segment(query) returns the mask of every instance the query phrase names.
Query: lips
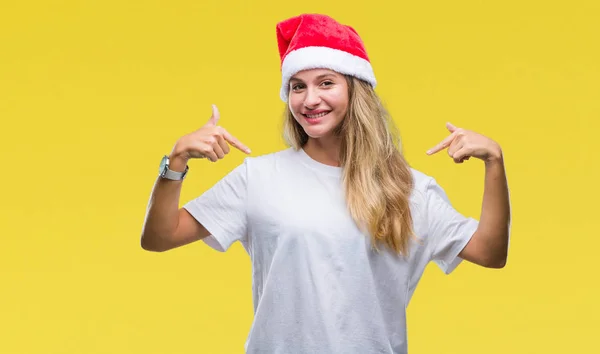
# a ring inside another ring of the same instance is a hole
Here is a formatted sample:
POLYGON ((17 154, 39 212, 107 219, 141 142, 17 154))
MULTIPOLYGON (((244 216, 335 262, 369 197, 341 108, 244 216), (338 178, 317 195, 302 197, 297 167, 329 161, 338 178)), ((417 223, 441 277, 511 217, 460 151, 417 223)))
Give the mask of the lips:
POLYGON ((328 111, 322 110, 320 111, 315 111, 308 113, 303 113, 304 116, 309 119, 317 119, 322 117, 326 115, 332 111, 328 111))

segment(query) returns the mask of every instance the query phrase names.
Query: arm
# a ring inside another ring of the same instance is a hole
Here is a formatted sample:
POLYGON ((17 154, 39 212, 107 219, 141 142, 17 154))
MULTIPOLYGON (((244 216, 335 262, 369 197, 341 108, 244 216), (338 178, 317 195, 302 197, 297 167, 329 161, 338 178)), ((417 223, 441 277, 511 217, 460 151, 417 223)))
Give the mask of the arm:
MULTIPOLYGON (((141 247, 146 250, 150 251, 161 252, 187 244, 201 239, 209 235, 208 231, 199 223, 183 208, 178 208, 179 204, 182 181, 174 181, 158 177, 151 194, 142 231, 141 242, 141 247)), ((174 157, 170 159, 171 163, 170 168, 175 171, 183 171, 187 163, 174 157)))
POLYGON ((459 254, 460 258, 485 267, 494 268, 501 268, 505 266, 507 259, 510 229, 510 206, 508 186, 505 172, 503 154, 499 144, 489 138, 475 132, 456 127, 448 122, 447 127, 451 134, 439 144, 426 152, 431 155, 447 148, 448 155, 457 163, 462 163, 472 157, 482 160, 485 164, 485 181, 481 215, 479 225, 469 242, 459 254))
MULTIPOLYGON (((210 235, 206 228, 184 209, 179 207, 182 182, 165 179, 158 177, 151 194, 142 231, 141 246, 144 250, 160 252, 184 245, 201 239, 210 235)), ((174 147, 170 155, 170 170, 183 172, 190 158, 206 158, 213 162, 223 158, 230 152, 228 143, 245 153, 249 154, 251 150, 221 127, 217 126, 220 116, 217 108, 213 104, 213 114, 209 121, 201 128, 180 138, 174 147)))
POLYGON ((509 240, 511 216, 509 194, 502 153, 498 147, 498 151, 485 161, 485 173, 484 192, 479 226, 469 242, 459 255, 461 258, 485 267, 496 268, 501 268, 505 266, 507 259, 509 240))

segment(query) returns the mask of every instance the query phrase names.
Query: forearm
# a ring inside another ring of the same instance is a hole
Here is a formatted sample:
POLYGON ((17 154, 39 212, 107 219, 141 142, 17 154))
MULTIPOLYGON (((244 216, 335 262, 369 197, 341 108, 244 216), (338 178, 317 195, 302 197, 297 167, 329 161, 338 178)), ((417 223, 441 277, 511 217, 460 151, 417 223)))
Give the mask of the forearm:
POLYGON ((511 217, 509 193, 504 163, 503 155, 500 151, 499 154, 485 161, 485 177, 483 201, 479 227, 477 231, 480 235, 481 239, 485 245, 486 252, 493 263, 502 265, 506 262, 508 250, 511 217))
MULTIPOLYGON (((170 236, 174 234, 177 228, 179 219, 178 215, 182 181, 175 181, 158 177, 153 187, 147 208, 141 238, 141 245, 144 249, 156 251, 163 249, 168 242, 170 236)), ((173 160, 170 168, 174 170, 182 170, 177 161, 173 160)))

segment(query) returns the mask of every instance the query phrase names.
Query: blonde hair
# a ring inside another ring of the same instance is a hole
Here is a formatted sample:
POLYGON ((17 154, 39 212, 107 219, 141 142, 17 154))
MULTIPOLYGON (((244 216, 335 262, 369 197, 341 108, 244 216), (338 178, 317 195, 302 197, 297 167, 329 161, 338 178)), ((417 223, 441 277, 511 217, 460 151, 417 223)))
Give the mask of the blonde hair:
MULTIPOLYGON (((348 82, 349 100, 347 115, 335 131, 341 138, 340 162, 342 169, 342 177, 348 209, 351 215, 359 227, 370 234, 373 247, 379 252, 377 244, 381 242, 398 254, 408 255, 409 240, 413 236, 412 217, 409 206, 409 200, 413 185, 413 178, 410 168, 401 151, 399 135, 395 126, 374 90, 368 83, 353 77, 345 76, 348 82)), ((286 105, 284 116, 284 137, 287 144, 297 150, 306 144, 309 138, 286 105)))

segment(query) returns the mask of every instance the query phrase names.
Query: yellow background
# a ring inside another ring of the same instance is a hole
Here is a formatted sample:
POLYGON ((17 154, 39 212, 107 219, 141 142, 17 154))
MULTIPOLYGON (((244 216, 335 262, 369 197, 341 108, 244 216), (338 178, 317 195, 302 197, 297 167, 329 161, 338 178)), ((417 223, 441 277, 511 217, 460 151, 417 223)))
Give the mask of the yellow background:
MULTIPOLYGON (((251 148, 254 156, 284 148, 280 132, 283 104, 278 98, 280 74, 275 32, 275 22, 302 12, 324 12, 356 28, 365 41, 379 82, 377 90, 401 128, 407 157, 412 166, 439 179, 459 211, 478 218, 483 188, 483 167, 479 160, 456 166, 445 153, 427 157, 424 152, 446 136, 445 121, 480 132, 500 142, 505 153, 513 206, 513 231, 508 266, 500 272, 464 263, 449 277, 430 265, 407 311, 410 353, 598 353, 597 335, 600 328, 598 257, 599 238, 598 139, 600 111, 600 6, 598 1, 323 1, 110 1, 3 1, 0 7, 0 102, 2 167, 0 189, 0 353, 241 353, 252 318, 250 262, 239 242, 224 255, 198 243, 160 254, 142 251, 138 243, 146 206, 162 155, 168 153, 178 138, 204 124, 210 116, 210 103, 219 105, 222 125, 251 148)), ((198 195, 243 160, 244 155, 236 151, 217 164, 194 160, 183 190, 182 203, 198 195)))

